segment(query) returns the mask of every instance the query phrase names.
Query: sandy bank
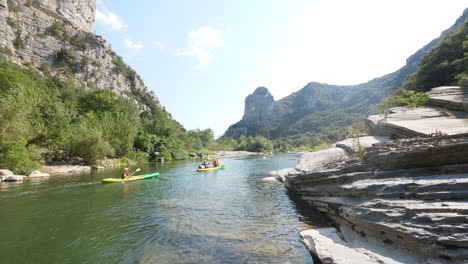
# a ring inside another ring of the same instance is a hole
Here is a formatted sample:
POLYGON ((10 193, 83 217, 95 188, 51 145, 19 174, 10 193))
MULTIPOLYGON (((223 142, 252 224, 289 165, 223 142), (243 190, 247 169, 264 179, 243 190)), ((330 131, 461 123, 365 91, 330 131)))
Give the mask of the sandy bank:
POLYGON ((215 151, 216 155, 215 156, 225 157, 234 156, 242 156, 251 155, 255 155, 259 154, 257 152, 241 151, 215 151))

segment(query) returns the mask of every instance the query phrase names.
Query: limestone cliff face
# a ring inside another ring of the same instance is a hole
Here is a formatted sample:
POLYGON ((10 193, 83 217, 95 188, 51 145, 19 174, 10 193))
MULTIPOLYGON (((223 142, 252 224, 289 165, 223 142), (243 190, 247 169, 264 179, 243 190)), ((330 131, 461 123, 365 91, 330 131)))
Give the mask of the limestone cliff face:
POLYGON ((273 97, 266 87, 258 87, 254 92, 254 93, 248 96, 245 101, 245 109, 243 119, 246 122, 265 122, 276 118, 280 116, 281 112, 279 107, 273 98, 273 97))
POLYGON ((110 90, 121 96, 132 100, 139 105, 142 110, 154 109, 162 107, 153 92, 147 89, 139 76, 117 56, 109 44, 99 36, 94 34, 94 22, 96 7, 96 0, 77 1, 71 0, 37 0, 33 1, 19 0, 0 0, 0 53, 15 63, 34 69, 38 69, 45 75, 55 76, 64 79, 70 78, 76 80, 79 85, 88 90, 99 88, 110 90))
POLYGON ((35 0, 31 2, 38 8, 42 8, 44 12, 49 11, 52 16, 55 14, 59 19, 64 21, 68 21, 73 24, 78 28, 84 31, 90 32, 94 33, 94 26, 96 6, 96 0, 83 0, 79 1, 71 0, 35 0))
POLYGON ((237 138, 241 135, 250 134, 255 134, 256 132, 248 128, 254 128, 260 124, 263 126, 267 126, 269 122, 271 122, 276 119, 280 117, 282 113, 280 108, 267 88, 263 87, 259 87, 245 99, 245 106, 244 115, 241 121, 231 126, 226 133, 231 137, 237 138))

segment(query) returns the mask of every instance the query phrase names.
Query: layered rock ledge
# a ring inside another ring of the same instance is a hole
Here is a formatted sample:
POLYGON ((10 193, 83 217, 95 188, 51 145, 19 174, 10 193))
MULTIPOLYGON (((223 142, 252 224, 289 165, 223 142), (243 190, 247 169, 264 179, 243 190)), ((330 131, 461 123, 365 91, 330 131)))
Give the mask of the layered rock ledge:
MULTIPOLYGON (((394 108, 386 118, 375 116, 368 117, 369 130, 376 135, 392 136, 393 140, 383 138, 372 144, 367 146, 367 154, 357 158, 355 146, 346 146, 340 143, 327 150, 304 154, 296 168, 277 172, 278 177, 282 177, 287 188, 299 195, 301 199, 322 213, 331 221, 336 229, 321 229, 306 232, 302 234, 305 244, 325 263, 468 263, 468 113, 464 112, 462 107, 455 107, 457 101, 464 105, 464 88, 456 87, 440 87, 434 89, 429 94, 430 98, 446 98, 428 106, 414 109, 406 108, 394 108)), ((355 138, 344 142, 357 142, 355 138)))

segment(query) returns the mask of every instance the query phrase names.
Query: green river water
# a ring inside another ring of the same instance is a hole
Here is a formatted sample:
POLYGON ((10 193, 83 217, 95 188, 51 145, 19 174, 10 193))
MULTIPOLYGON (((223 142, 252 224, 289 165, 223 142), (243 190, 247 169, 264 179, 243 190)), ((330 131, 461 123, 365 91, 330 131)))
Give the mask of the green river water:
POLYGON ((101 179, 120 175, 121 167, 84 175, 55 176, 48 179, 31 179, 21 183, 0 183, 0 263, 313 263, 311 256, 299 239, 298 232, 316 225, 323 225, 322 220, 310 212, 303 211, 292 202, 284 186, 280 183, 262 181, 267 172, 293 166, 297 163, 298 154, 283 154, 263 159, 255 157, 234 157, 222 159, 227 169, 201 173, 195 171, 198 161, 171 162, 141 165, 142 174, 158 171, 162 174, 159 179, 124 183, 102 184, 101 179))

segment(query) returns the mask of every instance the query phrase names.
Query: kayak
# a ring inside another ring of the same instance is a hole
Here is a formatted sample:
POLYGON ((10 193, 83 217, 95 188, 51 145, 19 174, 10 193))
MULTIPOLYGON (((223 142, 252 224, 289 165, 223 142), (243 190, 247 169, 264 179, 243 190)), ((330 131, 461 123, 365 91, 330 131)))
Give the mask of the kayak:
POLYGON ((107 178, 102 180, 102 183, 110 183, 123 182, 140 180, 156 178, 159 176, 159 172, 155 172, 157 173, 146 174, 137 176, 132 176, 132 177, 128 179, 114 178, 107 178))
POLYGON ((202 169, 197 169, 197 172, 202 172, 211 171, 223 169, 226 167, 224 165, 220 165, 222 166, 217 167, 202 169))

